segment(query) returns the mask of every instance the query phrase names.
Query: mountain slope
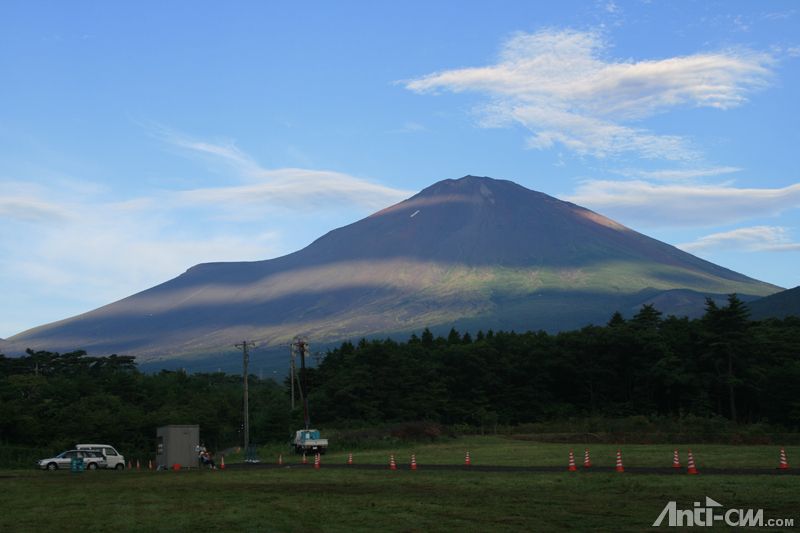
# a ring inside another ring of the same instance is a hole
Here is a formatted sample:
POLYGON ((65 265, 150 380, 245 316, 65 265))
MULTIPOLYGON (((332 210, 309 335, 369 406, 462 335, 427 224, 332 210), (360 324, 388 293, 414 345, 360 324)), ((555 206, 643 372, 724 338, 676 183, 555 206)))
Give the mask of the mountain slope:
POLYGON ((775 318, 784 318, 788 316, 793 316, 800 317, 800 286, 794 288, 785 290, 757 300, 748 303, 752 318, 756 319, 775 318))
POLYGON ((737 292, 746 299, 771 294, 780 289, 708 262, 636 232, 585 208, 527 189, 509 181, 469 176, 460 179, 441 181, 402 202, 327 234, 298 252, 268 261, 200 264, 166 283, 82 315, 29 330, 7 340, 4 349, 10 353, 29 347, 53 350, 86 349, 92 353, 115 352, 137 355, 141 358, 203 356, 228 351, 232 343, 247 338, 275 346, 303 333, 315 342, 336 341, 360 336, 418 331, 426 326, 519 329, 565 329, 605 320, 616 310, 629 311, 648 301, 672 302, 675 290, 683 290, 683 311, 703 309, 686 301, 702 302, 705 296, 737 292))

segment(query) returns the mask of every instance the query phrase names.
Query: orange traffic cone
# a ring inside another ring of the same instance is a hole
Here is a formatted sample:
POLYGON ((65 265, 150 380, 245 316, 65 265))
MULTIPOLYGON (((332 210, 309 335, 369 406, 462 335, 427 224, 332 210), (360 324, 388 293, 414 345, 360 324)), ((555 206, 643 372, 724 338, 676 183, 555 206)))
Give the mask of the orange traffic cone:
POLYGON ((789 468, 786 455, 785 450, 784 448, 781 448, 780 453, 780 461, 779 466, 778 468, 782 470, 788 470, 789 468))
POLYGON ((132 470, 132 464, 130 459, 127 466, 128 470, 132 470))
POLYGON ((410 469, 413 471, 416 471, 417 469, 417 465, 416 461, 415 454, 412 454, 411 459, 410 469))
POLYGON ((308 464, 308 462, 307 457, 305 451, 302 456, 302 464, 308 464))
POLYGON ((691 450, 688 450, 688 457, 687 461, 688 465, 687 469, 687 473, 693 475, 698 473, 693 456, 691 450))
POLYGON ((149 460, 148 466, 148 470, 152 471, 153 469, 153 464, 152 460, 149 460))
POLYGON ((278 465, 282 465, 283 463, 282 454, 279 454, 278 463, 278 465))
POLYGON ((392 470, 397 470, 397 466, 393 455, 394 454, 390 455, 389 469, 392 470))
POLYGON ((471 466, 471 462, 470 455, 469 451, 466 451, 465 462, 465 466, 471 466))
POLYGON ((682 468, 681 467, 681 466, 679 458, 679 453, 677 449, 675 449, 673 455, 673 460, 672 467, 676 469, 682 468))
POLYGON ((137 459, 136 466, 136 470, 139 471, 140 471, 140 463, 139 459, 137 459))
POLYGON ((587 447, 585 450, 583 467, 585 468, 589 468, 592 466, 590 458, 589 450, 587 447))
POLYGON ((568 471, 573 472, 577 471, 576 463, 575 462, 574 453, 572 449, 571 448, 569 452, 568 471))
POLYGON ((352 452, 348 454, 347 464, 350 465, 354 464, 353 463, 353 456, 352 452))
POLYGON ((620 472, 624 472, 624 468, 622 460, 621 450, 619 448, 617 452, 615 471, 620 472))
POLYGON ((219 468, 223 470, 226 468, 225 464, 224 455, 221 455, 220 460, 220 464, 219 468))
POLYGON ((320 455, 318 452, 315 456, 314 467, 316 470, 320 469, 321 465, 321 460, 320 455))

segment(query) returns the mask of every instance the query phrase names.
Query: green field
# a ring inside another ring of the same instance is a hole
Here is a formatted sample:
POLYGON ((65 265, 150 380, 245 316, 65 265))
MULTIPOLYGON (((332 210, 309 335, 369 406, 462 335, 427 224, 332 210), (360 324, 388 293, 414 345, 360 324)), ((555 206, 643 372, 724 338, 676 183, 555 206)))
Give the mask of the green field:
MULTIPOLYGON (((702 475, 702 467, 777 467, 777 449, 773 446, 737 446, 705 445, 696 447, 700 476, 635 474, 607 472, 511 473, 425 470, 425 464, 460 464, 468 448, 474 464, 531 465, 565 465, 569 446, 495 437, 469 437, 440 444, 355 453, 356 463, 386 463, 390 452, 405 466, 411 453, 417 453, 419 471, 362 470, 324 467, 346 461, 346 453, 326 455, 320 470, 292 465, 298 458, 285 456, 286 468, 175 472, 50 472, 10 470, 0 471, 1 509, 0 532, 83 531, 475 531, 639 531, 649 528, 669 500, 675 500, 682 509, 709 496, 729 508, 763 508, 765 518, 799 518, 800 476, 763 475, 729 476, 702 475)), ((622 447, 626 466, 669 466, 673 447, 663 445, 631 445, 622 447)), ((598 465, 613 465, 615 446, 593 446, 593 462, 598 465)), ((789 459, 800 456, 800 447, 786 448, 789 459)))

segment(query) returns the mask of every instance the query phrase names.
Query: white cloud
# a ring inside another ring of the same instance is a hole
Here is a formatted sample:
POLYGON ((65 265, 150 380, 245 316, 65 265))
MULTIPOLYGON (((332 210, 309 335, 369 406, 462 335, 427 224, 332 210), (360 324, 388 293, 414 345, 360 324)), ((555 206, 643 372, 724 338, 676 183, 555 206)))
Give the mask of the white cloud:
POLYGON ((240 177, 257 176, 262 169, 253 159, 238 148, 233 140, 225 140, 213 142, 204 140, 195 139, 176 131, 161 124, 150 122, 142 125, 151 135, 169 145, 182 149, 191 154, 213 158, 237 169, 240 177))
POLYGON ((653 135, 642 129, 624 126, 592 117, 535 107, 519 106, 509 111, 515 119, 524 124, 537 124, 539 129, 528 140, 527 144, 530 148, 543 149, 552 148, 557 142, 581 155, 592 155, 603 157, 625 152, 637 152, 642 156, 648 158, 663 158, 677 160, 696 157, 696 153, 681 137, 665 135, 653 135))
POLYGON ((182 191, 176 194, 177 201, 182 204, 218 204, 227 202, 232 207, 243 204, 276 205, 301 205, 317 207, 339 208, 347 204, 373 209, 379 209, 413 195, 413 191, 392 188, 340 172, 299 168, 265 169, 252 158, 237 147, 233 141, 215 142, 197 140, 163 127, 159 127, 155 130, 159 138, 170 144, 187 150, 192 154, 213 157, 237 170, 238 176, 245 180, 246 184, 224 187, 213 187, 182 191))
POLYGON ((565 198, 570 201, 599 211, 607 215, 628 222, 634 221, 647 226, 711 226, 744 220, 759 216, 773 216, 789 209, 800 207, 800 183, 782 188, 737 188, 728 184, 706 185, 680 184, 656 184, 639 180, 623 181, 594 180, 582 183, 573 194, 565 198))
POLYGON ((787 228, 778 226, 753 226, 730 231, 711 234, 700 238, 690 243, 679 244, 678 247, 689 252, 712 250, 731 250, 753 252, 775 252, 800 251, 800 243, 793 242, 787 228))
POLYGON ((420 94, 442 90, 454 92, 474 91, 487 94, 492 102, 482 109, 485 118, 481 125, 505 125, 511 122, 521 123, 534 133, 529 145, 536 148, 547 148, 559 143, 579 153, 601 157, 631 152, 650 158, 687 159, 695 156, 684 139, 673 135, 659 135, 625 124, 682 106, 728 109, 745 103, 749 93, 767 86, 774 60, 767 54, 740 49, 653 60, 607 60, 604 56, 608 48, 599 33, 568 30, 544 30, 533 34, 517 34, 504 43, 498 62, 489 66, 442 71, 404 82, 405 87, 420 94))
POLYGON ((664 181, 682 181, 700 177, 708 177, 722 175, 741 171, 742 169, 735 167, 723 166, 721 167, 691 168, 679 169, 669 169, 665 170, 649 171, 634 169, 622 169, 615 172, 625 176, 664 181))
MULTIPOLYGON (((41 222, 46 223, 54 220, 59 221, 70 218, 69 210, 60 205, 37 198, 28 196, 9 196, 0 198, 0 221, 4 218, 24 221, 29 222, 41 222)), ((3 184, 3 188, 7 190, 7 184, 3 184)))
POLYGON ((177 194, 178 202, 185 204, 226 204, 232 207, 244 204, 273 205, 322 208, 338 208, 345 204, 358 206, 369 209, 379 209, 400 201, 414 193, 384 186, 338 172, 290 168, 271 170, 261 170, 260 175, 261 182, 229 187, 215 187, 183 191, 177 194))
POLYGON ((794 8, 786 11, 780 12, 772 12, 766 13, 761 17, 767 20, 773 21, 780 20, 785 20, 793 17, 797 12, 794 8))

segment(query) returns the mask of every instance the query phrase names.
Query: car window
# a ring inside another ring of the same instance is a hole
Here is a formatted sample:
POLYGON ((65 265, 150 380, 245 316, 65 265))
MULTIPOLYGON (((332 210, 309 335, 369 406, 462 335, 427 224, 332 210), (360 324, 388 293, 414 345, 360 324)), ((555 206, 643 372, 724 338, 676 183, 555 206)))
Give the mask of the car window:
POLYGON ((107 456, 116 456, 119 454, 112 448, 105 448, 104 451, 107 456))
POLYGON ((64 458, 73 458, 77 457, 78 452, 74 451, 69 451, 62 454, 64 458))

